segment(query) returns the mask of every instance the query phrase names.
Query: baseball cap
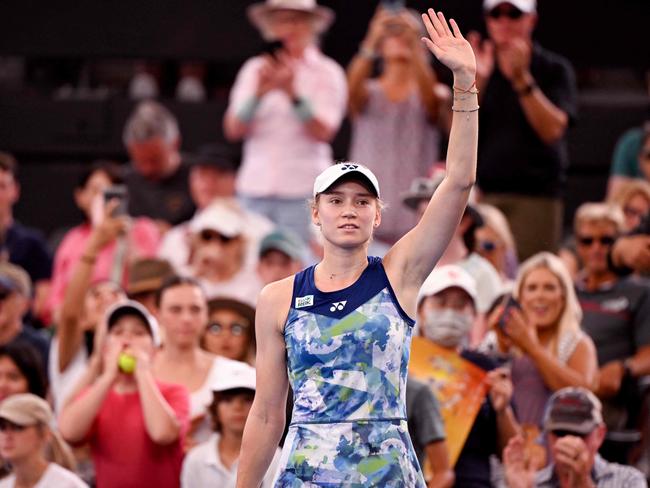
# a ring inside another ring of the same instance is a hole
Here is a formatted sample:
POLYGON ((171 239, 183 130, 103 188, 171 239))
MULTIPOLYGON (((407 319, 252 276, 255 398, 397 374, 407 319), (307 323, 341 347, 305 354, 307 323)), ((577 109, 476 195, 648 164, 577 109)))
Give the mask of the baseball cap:
POLYGON ((435 191, 443 180, 444 178, 444 173, 437 173, 432 178, 420 177, 415 178, 411 183, 409 190, 402 195, 402 201, 404 205, 416 211, 421 200, 430 200, 435 191))
POLYGON ((213 383, 211 388, 213 392, 221 392, 236 389, 243 389, 256 390, 256 376, 255 369, 246 363, 235 361, 230 361, 227 367, 223 368, 218 376, 213 383))
POLYGON ((419 292, 417 301, 418 305, 425 298, 441 292, 449 288, 456 287, 462 289, 469 295, 476 306, 477 300, 477 294, 476 281, 469 273, 459 266, 455 265, 446 265, 434 269, 427 278, 422 285, 419 292))
POLYGON ((16 425, 23 426, 31 426, 41 424, 50 426, 53 422, 53 412, 47 401, 31 393, 10 395, 0 405, 0 418, 5 419, 16 425))
POLYGON ((148 312, 146 308, 139 303, 131 300, 118 303, 109 308, 106 313, 107 328, 110 330, 112 326, 116 324, 119 319, 126 316, 135 316, 141 319, 146 324, 153 339, 154 344, 159 347, 161 343, 159 327, 156 319, 148 312))
POLYGON ((220 202, 214 202, 204 209, 190 221, 189 228, 192 233, 197 233, 206 230, 213 230, 226 237, 233 238, 239 236, 243 231, 242 218, 237 212, 220 202))
POLYGON ((377 179, 370 169, 360 164, 351 162, 342 162, 333 165, 324 170, 315 180, 313 190, 313 196, 326 191, 335 183, 343 178, 357 179, 363 181, 376 196, 380 198, 379 184, 377 179))
POLYGON ((594 428, 603 423, 602 406, 597 397, 587 389, 579 387, 568 387, 557 391, 547 401, 543 424, 545 431, 563 430, 583 435, 589 434, 594 428))
POLYGON ((525 13, 532 13, 536 12, 536 0, 484 0, 483 5, 484 11, 489 11, 501 4, 507 3, 512 5, 520 10, 525 13))
POLYGON ((2 262, 0 265, 0 286, 6 289, 20 294, 27 298, 31 297, 32 289, 32 282, 27 272, 23 268, 7 262, 2 262))
POLYGON ((260 258, 267 252, 273 250, 279 251, 286 255, 293 260, 303 260, 304 250, 304 245, 298 236, 292 232, 278 229, 271 232, 264 237, 260 244, 259 254, 260 258))
POLYGON ((187 161, 191 167, 200 166, 204 166, 211 167, 224 172, 235 173, 237 170, 236 158, 233 150, 227 146, 220 144, 207 144, 201 146, 194 152, 186 156, 187 161))

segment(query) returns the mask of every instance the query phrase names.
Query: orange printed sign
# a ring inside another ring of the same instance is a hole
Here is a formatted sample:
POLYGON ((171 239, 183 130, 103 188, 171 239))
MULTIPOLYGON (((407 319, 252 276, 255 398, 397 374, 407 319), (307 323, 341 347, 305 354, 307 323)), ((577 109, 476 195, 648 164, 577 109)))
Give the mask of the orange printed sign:
POLYGON ((485 383, 486 372, 472 363, 464 359, 455 352, 441 347, 432 342, 421 337, 413 337, 409 373, 418 380, 429 385, 439 401, 446 432, 446 438, 451 465, 454 466, 463 447, 478 412, 487 394, 487 387, 485 383))

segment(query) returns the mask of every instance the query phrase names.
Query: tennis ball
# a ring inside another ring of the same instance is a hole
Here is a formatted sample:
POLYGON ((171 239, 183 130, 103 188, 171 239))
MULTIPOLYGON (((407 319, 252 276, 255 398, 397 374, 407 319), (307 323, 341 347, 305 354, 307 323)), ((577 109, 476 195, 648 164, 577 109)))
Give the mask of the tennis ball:
POLYGON ((129 354, 125 353, 121 353, 118 359, 118 366, 122 372, 128 374, 132 374, 135 370, 136 362, 136 358, 129 354))

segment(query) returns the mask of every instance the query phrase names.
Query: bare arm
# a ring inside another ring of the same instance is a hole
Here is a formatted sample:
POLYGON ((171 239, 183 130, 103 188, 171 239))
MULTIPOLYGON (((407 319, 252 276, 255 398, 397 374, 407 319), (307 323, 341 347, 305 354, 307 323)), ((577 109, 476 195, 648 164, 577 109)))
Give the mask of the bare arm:
POLYGON ((562 388, 571 386, 576 387, 583 387, 592 390, 596 387, 597 373, 598 369, 595 348, 592 342, 589 338, 585 337, 578 343, 575 350, 565 365, 547 350, 540 346, 534 348, 528 353, 535 363, 545 383, 551 390, 555 391, 562 388))
POLYGON ((283 431, 285 423, 288 382, 285 357, 286 349, 282 331, 290 304, 293 284, 293 277, 266 286, 262 291, 259 298, 256 315, 257 350, 256 365, 256 394, 245 427, 238 467, 237 488, 255 488, 259 487, 274 456, 283 431))
POLYGON ((433 475, 428 481, 428 488, 451 488, 455 480, 455 474, 449 463, 449 458, 447 445, 445 440, 431 443, 425 446, 425 452, 432 471, 433 475))
POLYGON ((366 82, 371 76, 373 64, 373 58, 369 55, 372 51, 362 45, 362 53, 355 55, 348 67, 347 72, 347 77, 349 93, 349 113, 352 118, 358 116, 365 108, 368 98, 368 94, 366 86, 366 82))
POLYGON ((471 90, 474 82, 476 70, 474 56, 470 45, 462 36, 456 25, 452 20, 453 35, 441 14, 436 15, 430 8, 431 20, 424 20, 432 40, 427 44, 434 54, 454 72, 454 87, 468 92, 456 97, 448 150, 446 176, 434 194, 420 222, 390 250, 384 261, 387 273, 396 289, 400 302, 407 304, 414 303, 420 286, 446 248, 461 218, 468 200, 470 190, 475 181, 478 134, 478 104, 475 90, 471 90))
POLYGON ((138 386, 138 390, 143 412, 142 412, 145 423, 146 431, 154 443, 164 445, 169 444, 177 440, 180 436, 181 426, 172 408, 167 402, 158 388, 148 367, 144 369, 141 368, 141 356, 138 357, 135 375, 138 386))

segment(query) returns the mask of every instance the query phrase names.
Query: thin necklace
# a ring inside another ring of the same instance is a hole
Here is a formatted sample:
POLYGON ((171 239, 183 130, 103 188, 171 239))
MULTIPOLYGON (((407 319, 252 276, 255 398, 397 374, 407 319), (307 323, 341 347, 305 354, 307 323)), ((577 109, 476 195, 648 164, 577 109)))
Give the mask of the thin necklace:
POLYGON ((365 266, 367 266, 367 261, 364 262, 359 264, 339 273, 331 273, 325 270, 321 267, 321 270, 327 275, 329 275, 329 279, 332 280, 336 277, 339 277, 349 273, 365 266))

